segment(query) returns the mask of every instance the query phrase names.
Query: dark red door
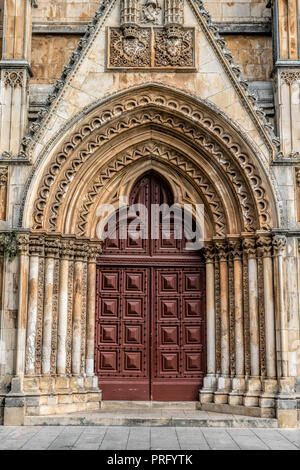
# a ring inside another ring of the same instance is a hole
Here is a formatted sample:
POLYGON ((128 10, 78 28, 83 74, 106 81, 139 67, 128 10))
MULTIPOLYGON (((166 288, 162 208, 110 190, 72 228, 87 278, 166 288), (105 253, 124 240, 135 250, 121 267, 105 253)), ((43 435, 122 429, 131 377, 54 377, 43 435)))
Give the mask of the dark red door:
MULTIPOLYGON (((185 250, 185 240, 164 239, 161 235, 158 240, 144 239, 134 240, 129 237, 125 240, 120 240, 117 233, 116 239, 107 239, 97 270, 97 292, 95 369, 99 379, 99 385, 103 392, 103 400, 137 400, 182 401, 198 400, 198 394, 205 371, 205 274, 203 261, 200 253, 185 250)), ((130 198, 130 204, 139 202, 150 208, 151 204, 167 203, 171 205, 173 201, 171 190, 166 182, 155 174, 151 173, 141 178, 134 188, 130 198)), ((147 229, 151 231, 151 219, 150 215, 147 229)))

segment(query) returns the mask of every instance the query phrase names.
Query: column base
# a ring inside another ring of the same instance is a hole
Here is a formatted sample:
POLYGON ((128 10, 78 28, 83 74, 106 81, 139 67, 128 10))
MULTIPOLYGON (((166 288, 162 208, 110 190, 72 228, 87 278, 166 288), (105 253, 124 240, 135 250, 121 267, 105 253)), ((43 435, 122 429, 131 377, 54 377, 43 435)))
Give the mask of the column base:
POLYGON ((261 393, 261 382, 259 378, 257 377, 252 377, 247 380, 246 387, 246 393, 244 394, 243 405, 247 407, 258 407, 259 405, 259 397, 261 393))
POLYGON ((217 390, 214 395, 214 403, 217 404, 227 404, 228 402, 228 396, 231 390, 231 379, 228 377, 222 377, 222 376, 218 378, 217 385, 217 390))
POLYGON ((204 379, 203 384, 203 388, 200 390, 199 395, 199 399, 200 403, 209 403, 213 402, 214 393, 216 389, 217 385, 217 379, 215 375, 207 375, 204 379))

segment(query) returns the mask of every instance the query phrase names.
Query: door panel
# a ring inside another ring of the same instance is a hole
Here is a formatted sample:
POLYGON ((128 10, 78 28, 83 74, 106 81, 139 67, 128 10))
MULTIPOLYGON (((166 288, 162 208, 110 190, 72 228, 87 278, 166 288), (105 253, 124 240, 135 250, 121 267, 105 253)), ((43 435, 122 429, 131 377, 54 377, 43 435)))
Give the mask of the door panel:
POLYGON ((199 268, 155 268, 153 272, 154 280, 153 293, 154 303, 152 307, 152 353, 151 396, 153 400, 162 401, 176 400, 174 401, 197 400, 202 383, 205 364, 205 354, 204 293, 203 270, 199 268))
POLYGON ((97 270, 97 294, 96 349, 96 373, 99 377, 103 396, 112 399, 137 400, 149 400, 150 394, 149 371, 149 297, 148 293, 150 284, 149 277, 149 268, 103 268, 97 270))

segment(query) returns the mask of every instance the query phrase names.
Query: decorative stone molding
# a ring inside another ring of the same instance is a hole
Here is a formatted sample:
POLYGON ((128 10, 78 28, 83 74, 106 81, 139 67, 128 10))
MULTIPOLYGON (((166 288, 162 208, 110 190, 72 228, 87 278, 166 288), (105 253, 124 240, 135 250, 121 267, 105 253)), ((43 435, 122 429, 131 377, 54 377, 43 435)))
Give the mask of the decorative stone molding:
POLYGON ((182 25, 184 21, 184 11, 183 13, 184 5, 184 1, 182 0, 165 0, 165 24, 168 25, 182 25))
POLYGON ((196 182, 207 201, 213 216, 215 224, 215 228, 217 236, 224 236, 226 231, 226 219, 220 198, 212 184, 204 175, 200 173, 198 168, 184 157, 166 146, 154 142, 150 142, 126 151, 119 156, 104 169, 100 171, 100 174, 95 181, 84 198, 79 213, 79 219, 77 227, 77 236, 85 236, 87 220, 91 207, 100 191, 107 183, 108 179, 113 177, 113 175, 137 159, 149 157, 165 160, 180 168, 196 182))
MULTIPOLYGON (((229 74, 231 80, 241 99, 250 113, 253 117, 257 127, 271 153, 274 155, 280 145, 280 141, 275 135, 273 127, 266 118, 261 108, 257 106, 255 95, 247 93, 248 86, 247 81, 241 78, 241 70, 233 62, 233 58, 227 49, 225 42, 219 34, 218 29, 211 21, 211 17, 205 8, 202 0, 189 0, 204 30, 207 37, 213 48, 220 57, 225 67, 229 74)), ((46 106, 39 114, 34 126, 31 127, 27 136, 23 139, 22 146, 22 155, 30 155, 43 130, 46 128, 49 117, 50 111, 58 97, 62 94, 66 82, 69 81, 70 75, 74 73, 86 50, 91 45, 100 26, 100 22, 116 2, 109 0, 102 0, 100 7, 95 13, 93 20, 89 23, 85 34, 78 44, 77 50, 72 53, 69 63, 63 70, 62 74, 54 86, 53 92, 49 95, 46 106)))
POLYGON ((300 81, 300 71, 296 70, 291 70, 293 71, 285 71, 281 72, 280 76, 284 83, 285 83, 290 86, 294 83, 298 81, 300 81))
MULTIPOLYGON (((83 126, 70 141, 64 144, 63 151, 58 153, 44 178, 45 187, 40 192, 41 201, 36 203, 35 220, 35 228, 41 228, 43 216, 48 196, 46 194, 54 182, 59 172, 57 171, 81 143, 89 137, 88 130, 93 133, 103 124, 108 121, 111 128, 101 134, 93 141, 88 144, 86 150, 82 150, 72 163, 73 169, 71 173, 77 171, 83 161, 95 150, 106 141, 119 133, 147 122, 156 122, 162 124, 190 137, 212 155, 224 169, 234 185, 236 189, 237 196, 242 204, 245 221, 245 230, 258 227, 253 226, 257 217, 253 211, 253 205, 249 198, 249 190, 242 180, 246 177, 252 187, 260 214, 261 228, 269 228, 268 204, 265 198, 265 191, 261 186, 261 180, 248 155, 243 152, 235 140, 228 140, 228 132, 219 124, 213 122, 211 118, 195 108, 177 99, 177 109, 183 110, 186 117, 190 116, 194 122, 192 127, 172 116, 158 114, 154 111, 142 114, 133 118, 129 116, 125 118, 119 117, 118 125, 113 125, 114 108, 112 107, 110 112, 100 113, 83 126), (213 141, 198 131, 195 125, 195 121, 201 123, 214 138, 213 141), (217 142, 227 147, 231 154, 232 158, 226 158, 217 142), (244 177, 240 172, 238 165, 245 171, 244 177)), ((166 97, 159 96, 155 93, 144 95, 139 93, 135 99, 135 109, 146 104, 153 104, 160 107, 167 107, 170 99, 166 91, 166 97)), ((64 194, 69 185, 62 182, 61 189, 56 192, 57 199, 64 194)), ((122 103, 121 107, 125 111, 132 100, 122 103)), ((174 96, 172 101, 174 104, 174 96)))
POLYGON ((45 240, 43 236, 44 235, 39 235, 38 237, 30 236, 29 245, 29 254, 32 256, 37 256, 41 257, 44 256, 44 250, 45 244, 44 246, 45 240))

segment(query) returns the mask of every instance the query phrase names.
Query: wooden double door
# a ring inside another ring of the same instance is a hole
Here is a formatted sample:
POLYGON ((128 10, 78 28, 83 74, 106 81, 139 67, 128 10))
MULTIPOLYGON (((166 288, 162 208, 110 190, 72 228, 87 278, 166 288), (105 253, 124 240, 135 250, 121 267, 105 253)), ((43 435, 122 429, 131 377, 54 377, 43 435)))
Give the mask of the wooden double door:
MULTIPOLYGON (((156 240, 122 240, 116 238, 106 240, 103 254, 97 268, 96 329, 95 368, 104 400, 197 401, 205 370, 205 269, 199 253, 185 253, 183 240, 163 240, 163 236, 156 240)), ((132 202, 138 198, 144 202, 156 200, 160 204, 162 199, 172 202, 171 193, 166 182, 155 175, 149 173, 139 181, 133 191, 132 202)))

